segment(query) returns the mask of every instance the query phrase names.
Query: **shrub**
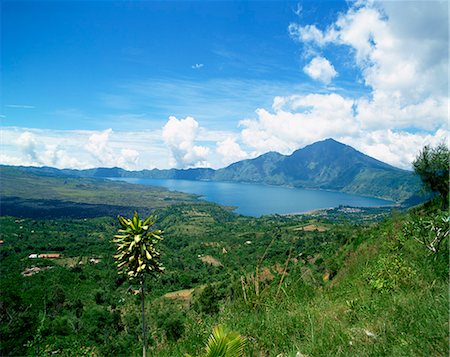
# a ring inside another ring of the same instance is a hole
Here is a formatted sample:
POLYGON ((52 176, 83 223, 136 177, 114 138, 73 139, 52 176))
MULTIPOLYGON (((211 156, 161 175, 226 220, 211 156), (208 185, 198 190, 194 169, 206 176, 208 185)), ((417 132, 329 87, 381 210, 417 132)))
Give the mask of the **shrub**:
POLYGON ((448 212, 440 212, 427 217, 421 217, 413 214, 410 219, 404 224, 403 231, 406 236, 411 237, 423 245, 433 254, 437 254, 442 244, 449 236, 450 228, 449 230, 450 217, 448 212))
POLYGON ((408 284, 409 282, 416 274, 415 270, 406 263, 400 256, 391 254, 392 255, 382 256, 377 260, 373 269, 366 272, 366 276, 369 286, 376 291, 381 292, 387 292, 408 284))
POLYGON ((219 312, 219 301, 223 298, 223 294, 218 291, 217 287, 211 285, 207 285, 205 289, 201 292, 194 304, 195 310, 199 312, 212 315, 219 312))

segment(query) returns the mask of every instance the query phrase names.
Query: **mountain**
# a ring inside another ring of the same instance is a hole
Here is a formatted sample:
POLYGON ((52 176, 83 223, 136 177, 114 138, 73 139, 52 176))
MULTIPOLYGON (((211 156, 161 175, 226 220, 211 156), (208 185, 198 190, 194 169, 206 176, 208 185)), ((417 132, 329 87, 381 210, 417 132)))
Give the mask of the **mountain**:
POLYGON ((52 168, 27 168, 51 175, 61 174, 74 176, 91 177, 111 177, 177 179, 258 183, 305 188, 333 190, 362 195, 388 199, 398 202, 414 199, 421 186, 420 180, 413 172, 397 168, 382 162, 364 154, 347 145, 343 144, 332 139, 326 139, 312 144, 295 151, 290 155, 284 155, 274 152, 270 152, 253 159, 243 160, 217 170, 206 168, 128 171, 120 168, 97 168, 85 170, 73 170, 69 169, 59 170, 52 168))
POLYGON ((332 139, 327 139, 307 146, 294 152, 287 156, 271 152, 250 160, 244 160, 233 164, 225 168, 217 170, 212 179, 217 180, 264 183, 278 185, 287 185, 296 187, 326 189, 390 199, 399 202, 409 198, 420 189, 420 181, 412 172, 399 169, 368 156, 347 145, 343 144, 332 139))

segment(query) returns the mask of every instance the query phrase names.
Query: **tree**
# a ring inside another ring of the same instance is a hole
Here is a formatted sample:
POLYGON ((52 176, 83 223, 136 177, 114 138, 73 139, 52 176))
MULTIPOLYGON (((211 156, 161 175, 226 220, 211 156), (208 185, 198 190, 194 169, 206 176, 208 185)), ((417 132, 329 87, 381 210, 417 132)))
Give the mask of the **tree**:
POLYGON ((114 257, 120 274, 124 274, 131 280, 138 280, 140 285, 142 325, 143 351, 143 356, 146 357, 145 309, 144 304, 145 300, 144 285, 146 274, 154 275, 165 270, 159 260, 161 254, 157 251, 156 246, 162 239, 162 231, 154 228, 157 219, 151 215, 144 220, 139 219, 138 213, 136 211, 131 219, 129 219, 118 215, 118 220, 121 226, 114 238, 113 242, 117 244, 117 253, 114 257))
POLYGON ((443 142, 434 148, 426 145, 413 162, 414 169, 421 179, 425 187, 430 191, 439 193, 442 198, 443 202, 442 204, 444 209, 448 207, 449 181, 449 165, 450 153, 448 148, 443 142))

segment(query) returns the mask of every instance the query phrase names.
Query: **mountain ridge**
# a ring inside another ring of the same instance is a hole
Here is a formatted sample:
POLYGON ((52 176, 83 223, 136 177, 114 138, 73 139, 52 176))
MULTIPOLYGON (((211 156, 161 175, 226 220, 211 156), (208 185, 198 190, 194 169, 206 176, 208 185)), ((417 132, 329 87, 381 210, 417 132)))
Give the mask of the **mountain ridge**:
POLYGON ((329 138, 306 146, 295 151, 289 155, 285 155, 272 151, 251 159, 242 160, 216 170, 209 168, 169 169, 165 170, 156 169, 135 171, 128 171, 119 167, 107 168, 96 168, 83 170, 46 168, 34 169, 52 174, 59 173, 84 177, 108 177, 178 179, 212 181, 223 181, 255 183, 301 188, 324 189, 388 199, 399 203, 415 196, 420 189, 420 180, 413 172, 397 168, 367 155, 350 146, 329 138))

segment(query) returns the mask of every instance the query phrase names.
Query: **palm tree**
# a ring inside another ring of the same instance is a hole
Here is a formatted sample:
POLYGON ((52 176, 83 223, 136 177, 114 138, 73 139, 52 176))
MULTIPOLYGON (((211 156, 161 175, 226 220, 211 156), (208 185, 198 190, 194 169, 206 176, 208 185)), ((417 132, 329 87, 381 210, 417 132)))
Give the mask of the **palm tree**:
POLYGON ((143 353, 143 357, 147 356, 146 355, 145 310, 144 306, 145 296, 144 289, 145 275, 148 274, 154 275, 161 272, 165 269, 159 261, 160 255, 155 246, 162 240, 162 231, 154 228, 157 219, 151 215, 144 220, 139 219, 139 215, 136 211, 131 219, 126 218, 119 215, 118 220, 122 228, 118 230, 118 234, 114 236, 113 242, 117 244, 117 254, 114 255, 119 273, 124 274, 131 280, 138 280, 140 285, 142 324, 143 353))
MULTIPOLYGON (((228 331, 225 327, 219 325, 213 328, 213 332, 209 337, 206 346, 205 350, 204 357, 240 357, 244 356, 245 339, 237 333, 232 331, 228 331)), ((190 355, 186 354, 186 357, 191 357, 190 355)))

